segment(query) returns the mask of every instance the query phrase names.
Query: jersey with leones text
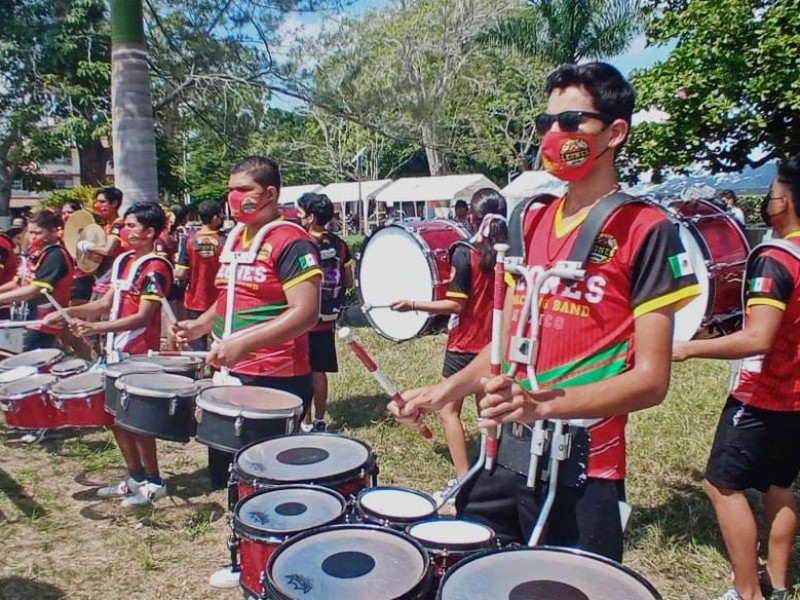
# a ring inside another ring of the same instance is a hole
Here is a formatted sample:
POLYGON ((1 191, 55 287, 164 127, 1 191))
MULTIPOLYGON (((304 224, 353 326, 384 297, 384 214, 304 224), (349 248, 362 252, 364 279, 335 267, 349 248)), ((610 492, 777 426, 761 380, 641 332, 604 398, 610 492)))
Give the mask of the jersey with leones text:
MULTIPOLYGON (((687 254, 680 241, 676 225, 657 207, 632 204, 618 209, 607 221, 598 235, 586 265, 586 275, 581 281, 570 283, 553 277, 543 284, 540 300, 540 340, 535 373, 540 388, 563 388, 593 383, 616 375, 631 368, 635 362, 634 322, 637 317, 666 306, 681 305, 699 293, 699 287, 687 254)), ((566 227, 562 221, 564 199, 546 205, 529 240, 527 260, 537 278, 545 270, 568 258, 585 215, 566 227)), ((625 475, 625 436, 626 415, 603 419, 591 427, 587 477, 621 480, 625 475)), ((515 331, 525 292, 524 282, 515 287, 512 332, 515 331)), ((519 374, 523 385, 528 387, 532 384, 523 368, 519 374)))
MULTIPOLYGON (((311 278, 322 276, 315 243, 307 233, 290 224, 282 224, 271 229, 264 237, 253 264, 238 264, 235 275, 235 285, 231 329, 232 336, 251 327, 263 324, 281 315, 288 307, 286 291, 298 284, 311 278)), ((290 377, 310 374, 308 335, 304 333, 296 338, 270 347, 261 348, 245 358, 230 371, 234 373, 257 376, 290 377)), ((225 328, 227 293, 227 284, 232 266, 223 262, 217 274, 216 281, 218 296, 212 333, 216 339, 222 338, 225 328)), ((244 232, 232 242, 233 251, 239 252, 249 250, 249 241, 244 241, 244 232)))
MULTIPOLYGON (((753 305, 770 305, 783 311, 781 322, 770 350, 765 355, 742 360, 740 378, 732 394, 742 402, 759 408, 777 411, 800 411, 800 327, 800 262, 786 251, 775 248, 767 248, 757 256, 748 272, 746 281, 745 308, 746 313, 753 305)), ((800 232, 787 236, 787 240, 800 246, 800 232)), ((748 326, 746 317, 745 328, 748 326)))
POLYGON ((478 250, 464 243, 458 243, 452 252, 451 266, 451 276, 446 295, 450 299, 464 299, 466 303, 459 314, 450 319, 447 347, 449 351, 463 353, 479 353, 490 341, 491 335, 494 271, 484 271, 480 268, 478 250))

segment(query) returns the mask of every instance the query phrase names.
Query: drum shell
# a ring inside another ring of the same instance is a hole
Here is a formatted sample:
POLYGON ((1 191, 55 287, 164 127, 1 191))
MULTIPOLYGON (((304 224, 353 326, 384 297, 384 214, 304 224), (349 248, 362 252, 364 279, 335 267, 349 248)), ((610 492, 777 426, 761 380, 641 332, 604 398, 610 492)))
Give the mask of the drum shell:
POLYGON ((50 392, 50 402, 56 410, 56 427, 106 427, 114 424, 114 416, 105 410, 105 397, 104 388, 100 389, 70 396, 62 395, 57 398, 50 392))
MULTIPOLYGON (((111 365, 106 369, 104 384, 105 410, 112 415, 115 415, 119 409, 119 391, 116 387, 116 381, 124 375, 117 375, 113 369, 115 365, 111 365), (108 372, 110 367, 111 373, 108 372)), ((134 363, 141 366, 141 370, 126 370, 123 374, 140 373, 162 373, 166 371, 156 365, 150 364, 143 362, 137 362, 126 359, 125 364, 134 363)))
POLYGON ((90 362, 81 359, 73 358, 64 360, 54 365, 50 369, 50 373, 62 379, 86 372, 90 367, 90 362), (68 364, 70 368, 66 368, 68 364))
MULTIPOLYGON (((155 437, 163 440, 184 443, 188 443, 195 431, 196 425, 194 419, 194 395, 189 396, 153 397, 125 390, 120 390, 120 404, 116 416, 116 424, 123 428, 132 432, 155 437)), ((124 375, 121 379, 124 383, 124 375)))
POLYGON ((5 419, 8 427, 24 429, 49 429, 57 427, 59 417, 56 410, 49 401, 46 391, 34 392, 22 398, 2 402, 9 409, 4 411, 5 419))
POLYGON ((44 374, 49 373, 50 369, 56 364, 60 362, 64 359, 64 353, 56 349, 39 349, 26 352, 24 352, 13 357, 0 361, 0 371, 6 371, 18 366, 31 366, 37 369, 39 373, 44 374), (37 353, 40 357, 43 353, 53 354, 48 360, 43 358, 38 362, 32 364, 30 360, 20 365, 12 364, 18 362, 23 359, 28 355, 32 359, 37 353))
MULTIPOLYGON (((414 523, 406 528, 406 533, 421 544, 429 554, 435 577, 439 579, 451 568, 456 564, 467 557, 497 549, 498 543, 495 533, 491 530, 491 537, 484 542, 472 544, 462 544, 443 542, 439 542, 418 538, 413 535, 414 523)), ((474 522, 450 517, 442 517, 442 518, 425 521, 425 523, 444 522, 457 523, 461 522, 470 523, 474 522)))
POLYGON ((234 454, 240 449, 253 443, 289 434, 295 431, 299 418, 270 418, 259 419, 247 417, 238 417, 219 414, 207 409, 197 408, 197 422, 196 441, 215 449, 234 454), (237 428, 237 421, 241 424, 237 428))
POLYGON ((437 513, 435 500, 425 494, 406 488, 395 486, 379 486, 375 487, 366 487, 358 492, 358 496, 353 504, 353 515, 355 520, 363 523, 388 527, 404 532, 408 526, 419 521, 428 520, 434 517, 437 513), (403 517, 403 516, 383 514, 365 505, 364 497, 370 493, 375 493, 381 490, 394 490, 417 495, 426 500, 430 501, 431 509, 429 513, 423 515, 403 517))

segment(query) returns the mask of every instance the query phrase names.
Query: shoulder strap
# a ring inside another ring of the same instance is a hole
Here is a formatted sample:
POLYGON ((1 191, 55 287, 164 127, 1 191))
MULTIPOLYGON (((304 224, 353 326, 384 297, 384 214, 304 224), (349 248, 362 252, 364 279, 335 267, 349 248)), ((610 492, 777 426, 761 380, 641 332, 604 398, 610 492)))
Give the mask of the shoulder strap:
POLYGON ((477 251, 477 247, 468 239, 462 239, 458 240, 451 245, 448 250, 448 261, 451 265, 456 250, 460 247, 465 247, 472 251, 477 251))
POLYGON ((538 194, 516 205, 513 210, 509 218, 508 228, 509 238, 509 248, 508 256, 513 257, 525 257, 527 249, 524 242, 525 232, 525 218, 529 210, 537 203, 546 205, 555 200, 556 196, 549 194, 538 194))
POLYGON ((239 239, 244 229, 245 225, 239 222, 226 238, 221 257, 221 263, 226 264, 236 261, 239 264, 252 264, 255 260, 258 251, 264 238, 268 232, 278 227, 284 226, 294 227, 307 235, 306 230, 302 226, 287 220, 279 219, 266 224, 256 234, 251 244, 250 249, 246 252, 234 252, 233 248, 235 241, 239 239))
POLYGON ((742 299, 742 306, 744 306, 746 299, 748 275, 751 269, 753 263, 758 256, 770 248, 782 250, 788 253, 800 262, 800 247, 787 240, 780 238, 773 238, 775 239, 764 240, 753 249, 748 256, 746 263, 744 275, 742 282, 742 289, 741 293, 742 299))

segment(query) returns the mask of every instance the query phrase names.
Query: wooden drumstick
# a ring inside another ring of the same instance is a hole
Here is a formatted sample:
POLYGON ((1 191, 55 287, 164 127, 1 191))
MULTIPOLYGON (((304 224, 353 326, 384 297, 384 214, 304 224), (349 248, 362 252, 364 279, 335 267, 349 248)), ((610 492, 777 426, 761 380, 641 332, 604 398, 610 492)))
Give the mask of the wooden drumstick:
POLYGON ((207 351, 161 351, 149 350, 146 356, 152 357, 156 356, 177 357, 182 357, 199 358, 206 359, 211 353, 207 351))
MULTIPOLYGON (((364 347, 352 334, 350 328, 345 327, 339 330, 339 338, 343 340, 377 381, 385 392, 401 409, 405 406, 405 402, 395 386, 389 379, 384 372, 380 370, 375 362, 364 347)), ((419 423, 419 432, 427 439, 431 439, 433 435, 431 431, 424 423, 419 423)))
POLYGON ((49 291, 43 288, 41 292, 48 300, 50 303, 61 316, 68 325, 73 324, 75 320, 68 313, 63 307, 54 297, 49 291))

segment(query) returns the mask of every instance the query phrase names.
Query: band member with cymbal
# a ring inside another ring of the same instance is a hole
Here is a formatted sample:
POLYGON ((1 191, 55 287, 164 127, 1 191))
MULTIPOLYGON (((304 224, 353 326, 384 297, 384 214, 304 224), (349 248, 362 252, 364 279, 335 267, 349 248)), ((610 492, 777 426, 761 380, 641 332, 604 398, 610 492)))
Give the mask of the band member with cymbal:
MULTIPOLYGON (((767 246, 756 250, 748 261, 744 302, 745 324, 742 330, 720 338, 674 343, 673 360, 680 361, 692 358, 741 359, 738 377, 722 410, 706 468, 705 489, 715 509, 733 570, 733 586, 720 600, 784 600, 790 597, 788 571, 797 530, 797 508, 793 486, 800 470, 800 295, 800 257, 785 249, 767 246), (758 572, 758 535, 757 524, 746 493, 750 488, 762 494, 768 536, 766 570, 758 572)), ((777 176, 761 206, 762 219, 783 239, 800 250, 800 155, 777 163, 777 176)))
MULTIPOLYGON (((442 378, 448 378, 467 366, 490 341, 495 259, 494 243, 506 243, 508 235, 506 220, 506 202, 502 195, 492 188, 482 188, 473 195, 466 221, 475 234, 471 239, 458 242, 451 248, 451 275, 445 299, 434 301, 417 301, 401 300, 392 305, 392 309, 403 312, 413 310, 437 314, 451 315, 447 345, 442 373, 442 378)), ((460 415, 464 398, 445 405, 439 414, 458 479, 467 473, 469 467, 466 437, 460 415)), ((476 397, 479 401, 484 394, 478 393, 476 397)))
POLYGON ((106 236, 106 242, 104 246, 99 246, 85 240, 78 243, 79 249, 85 252, 91 252, 105 257, 96 274, 96 278, 93 290, 95 297, 102 297, 109 289, 111 277, 111 267, 115 258, 127 249, 121 237, 121 232, 124 225, 124 219, 118 214, 124 197, 122 191, 115 187, 110 186, 99 189, 96 193, 94 207, 94 212, 103 222, 103 226, 106 236))
MULTIPOLYGON (((218 296, 215 304, 196 319, 181 322, 171 330, 179 346, 212 333, 215 341, 208 361, 215 369, 226 369, 244 384, 280 389, 300 396, 306 411, 312 399, 313 387, 309 357, 308 332, 319 320, 321 271, 316 247, 311 237, 300 226, 282 220, 278 207, 281 179, 278 165, 269 159, 252 155, 234 166, 230 173, 228 201, 232 215, 238 224, 229 235, 221 257, 221 266, 216 278, 218 296), (229 277, 233 277, 232 304, 227 305, 229 277)), ((209 448, 209 474, 213 488, 224 488, 228 483, 228 468, 233 455, 209 448)))
MULTIPOLYGON (((84 337, 101 334, 110 334, 110 347, 105 348, 110 359, 117 353, 143 354, 150 350, 159 350, 161 335, 161 298, 167 295, 172 284, 172 268, 171 263, 153 253, 155 240, 166 225, 166 217, 162 208, 154 203, 135 203, 125 211, 124 225, 118 229, 121 242, 130 250, 118 256, 112 266, 112 285, 102 298, 83 305, 68 308, 67 313, 76 320, 69 327, 77 335, 84 337), (102 316, 109 316, 107 321, 87 321, 102 316)), ((120 483, 98 490, 98 496, 105 498, 123 498, 122 507, 145 506, 165 496, 167 491, 159 470, 155 437, 136 433, 113 426, 114 436, 125 460, 128 474, 120 483)), ((48 321, 60 322, 60 314, 48 316, 48 321)))
MULTIPOLYGON (((388 409, 401 421, 414 425, 428 412, 437 411, 469 394, 484 392, 480 414, 484 427, 503 426, 496 464, 492 470, 483 469, 463 487, 456 501, 457 514, 489 524, 503 543, 528 541, 546 499, 544 474, 536 471, 536 490, 528 487, 532 428, 537 420, 599 419, 593 424, 574 427, 575 444, 555 486, 555 498, 540 543, 586 550, 620 561, 623 549, 623 531, 619 505, 625 476, 625 427, 628 413, 656 405, 664 398, 669 384, 674 311, 678 305, 697 295, 699 287, 674 225, 662 209, 642 203, 628 203, 613 212, 600 229, 586 263, 586 276, 578 281, 550 279, 541 292, 538 351, 532 369, 520 366, 514 379, 504 375, 490 377, 490 348, 484 349, 467 367, 437 385, 404 393, 405 408, 391 402, 388 409)), ((530 207, 535 218, 524 220, 524 261, 536 276, 568 257, 591 208, 619 189, 614 160, 629 131, 634 105, 634 89, 612 65, 596 62, 558 67, 547 79, 548 107, 536 119, 545 169, 567 183, 567 194, 542 208, 530 207)), ((522 280, 507 294, 502 339, 508 340, 529 291, 522 280)), ((515 338, 515 355, 525 352, 526 344, 515 338)))
MULTIPOLYGON (((75 306, 84 304, 91 300, 92 290, 94 282, 94 275, 91 273, 87 273, 76 267, 73 284, 70 296, 70 305, 75 306)), ((71 215, 76 212, 84 208, 78 200, 66 200, 62 206, 61 211, 61 218, 65 227, 71 215)))

